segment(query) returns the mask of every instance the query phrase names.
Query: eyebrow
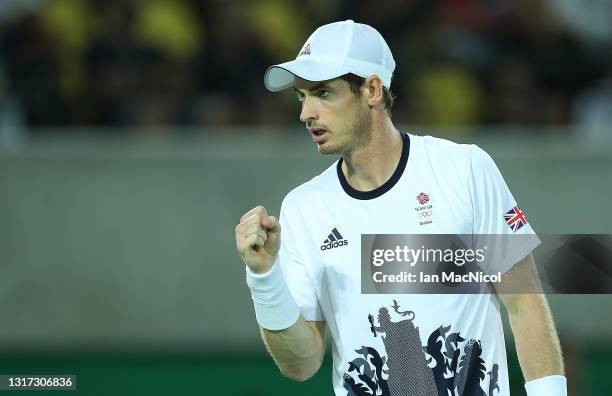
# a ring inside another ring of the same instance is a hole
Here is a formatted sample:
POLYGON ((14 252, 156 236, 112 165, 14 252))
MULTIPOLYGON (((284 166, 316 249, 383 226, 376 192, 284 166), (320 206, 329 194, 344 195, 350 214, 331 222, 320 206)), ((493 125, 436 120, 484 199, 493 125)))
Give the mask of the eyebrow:
MULTIPOLYGON (((330 88, 328 84, 326 83, 320 83, 316 85, 307 89, 308 92, 314 92, 321 89, 325 88, 328 89, 330 88)), ((294 86, 293 87, 294 91, 297 93, 301 93, 301 91, 294 86)))

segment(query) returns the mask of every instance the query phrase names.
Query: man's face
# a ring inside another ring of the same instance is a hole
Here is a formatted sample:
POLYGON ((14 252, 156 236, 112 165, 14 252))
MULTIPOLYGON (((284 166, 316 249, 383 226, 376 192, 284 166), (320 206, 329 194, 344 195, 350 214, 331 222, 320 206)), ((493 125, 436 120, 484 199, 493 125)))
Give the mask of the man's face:
POLYGON ((312 82, 296 78, 295 91, 302 105, 300 120, 305 123, 320 153, 325 154, 350 154, 354 149, 363 145, 369 140, 371 123, 371 116, 365 95, 356 95, 351 91, 349 83, 339 78, 321 82, 312 82))

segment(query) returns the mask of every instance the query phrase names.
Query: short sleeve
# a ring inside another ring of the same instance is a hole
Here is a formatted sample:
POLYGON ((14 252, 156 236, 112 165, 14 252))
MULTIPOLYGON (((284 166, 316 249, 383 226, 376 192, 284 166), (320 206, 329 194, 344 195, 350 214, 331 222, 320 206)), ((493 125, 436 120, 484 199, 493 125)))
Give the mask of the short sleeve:
POLYGON ((291 209, 285 200, 282 205, 280 217, 281 229, 281 247, 279 253, 279 257, 284 276, 291 294, 299 308, 305 320, 312 321, 321 321, 325 320, 317 297, 316 290, 306 266, 305 255, 299 253, 298 238, 298 230, 292 226, 302 224, 298 216, 291 216, 291 209))
POLYGON ((496 165, 492 158, 483 150, 477 146, 473 146, 470 157, 469 172, 469 188, 473 211, 473 230, 472 234, 481 236, 480 246, 485 243, 481 241, 486 239, 490 247, 495 246, 497 258, 495 268, 503 273, 508 271, 516 263, 533 251, 540 241, 528 221, 525 213, 518 205, 496 165))

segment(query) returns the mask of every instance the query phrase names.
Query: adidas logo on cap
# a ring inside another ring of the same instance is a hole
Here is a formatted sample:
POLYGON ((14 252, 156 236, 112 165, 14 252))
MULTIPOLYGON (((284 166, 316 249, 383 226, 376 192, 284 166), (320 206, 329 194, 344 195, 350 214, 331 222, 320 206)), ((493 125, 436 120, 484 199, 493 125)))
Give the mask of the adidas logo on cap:
POLYGON ((333 228, 332 232, 328 236, 325 240, 320 248, 322 250, 326 250, 348 245, 348 240, 344 239, 340 233, 338 232, 337 228, 333 228))

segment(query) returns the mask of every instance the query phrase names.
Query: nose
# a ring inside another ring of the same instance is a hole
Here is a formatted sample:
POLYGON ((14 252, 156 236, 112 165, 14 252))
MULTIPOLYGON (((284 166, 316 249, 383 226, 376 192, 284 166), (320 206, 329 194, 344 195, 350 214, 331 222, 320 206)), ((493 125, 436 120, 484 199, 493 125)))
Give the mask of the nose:
POLYGON ((305 123, 308 125, 313 121, 318 118, 318 114, 314 105, 308 97, 304 97, 302 102, 302 106, 300 116, 300 121, 305 123))

